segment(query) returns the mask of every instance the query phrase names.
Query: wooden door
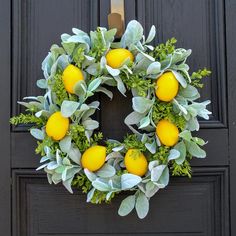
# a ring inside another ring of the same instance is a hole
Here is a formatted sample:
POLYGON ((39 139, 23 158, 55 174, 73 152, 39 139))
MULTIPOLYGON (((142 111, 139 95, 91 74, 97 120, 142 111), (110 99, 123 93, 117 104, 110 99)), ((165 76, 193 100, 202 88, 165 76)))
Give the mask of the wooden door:
MULTIPOLYGON (((109 11, 110 0, 0 0, 0 69, 1 73, 0 84, 0 100, 2 105, 0 110, 1 152, 0 190, 0 232, 4 235, 24 236, 53 235, 67 236, 74 235, 120 235, 201 236, 213 236, 236 235, 236 192, 235 188, 236 180, 236 161, 235 157, 236 145, 236 114, 235 107, 236 101, 235 46, 236 34, 234 22, 236 22, 236 1, 229 0, 125 0, 125 6, 126 22, 132 19, 140 20, 147 32, 152 24, 156 25, 158 33, 155 43, 162 42, 171 37, 177 37, 179 47, 192 48, 193 53, 189 63, 193 70, 206 66, 212 70, 212 77, 205 81, 206 85, 202 93, 203 99, 211 99, 210 109, 213 113, 209 121, 201 121, 201 128, 199 135, 209 141, 206 150, 208 155, 206 159, 192 161, 193 169, 193 179, 183 178, 171 178, 170 185, 150 200, 151 208, 148 216, 143 220, 139 220, 135 214, 122 218, 117 215, 117 211, 121 198, 117 198, 109 205, 100 206, 87 204, 84 195, 78 193, 71 195, 61 186, 49 186, 45 174, 34 172, 40 158, 34 154, 35 142, 27 131, 27 126, 10 127, 8 120, 10 116, 18 114, 22 109, 15 102, 28 94, 40 94, 35 85, 36 80, 42 77, 41 62, 47 53, 51 44, 60 42, 60 34, 64 32, 70 32, 72 27, 77 27, 87 31, 94 29, 99 25, 107 27, 107 15, 109 11)), ((115 92, 115 99, 110 103, 107 98, 100 97, 103 114, 99 116, 102 129, 107 137, 120 138, 128 131, 122 122, 125 115, 129 113, 131 101, 127 99, 121 99, 119 94, 115 92)))

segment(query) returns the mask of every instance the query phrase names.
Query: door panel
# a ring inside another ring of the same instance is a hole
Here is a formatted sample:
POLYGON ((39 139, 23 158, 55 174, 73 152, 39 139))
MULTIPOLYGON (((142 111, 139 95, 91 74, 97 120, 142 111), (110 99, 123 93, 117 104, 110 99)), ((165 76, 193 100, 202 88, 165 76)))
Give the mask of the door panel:
POLYGON ((211 119, 208 121, 202 121, 202 126, 208 128, 221 128, 227 126, 226 107, 226 103, 225 94, 226 90, 225 77, 225 46, 223 0, 201 0, 197 1, 193 0, 180 0, 176 1, 172 0, 167 1, 163 0, 149 0, 145 1, 141 0, 137 0, 137 19, 144 25, 147 33, 153 23, 157 28, 157 35, 155 43, 163 42, 172 37, 176 37, 178 41, 178 47, 191 48, 192 50, 192 54, 188 60, 191 71, 194 71, 206 67, 212 69, 212 74, 211 78, 205 81, 203 90, 201 92, 202 100, 210 99, 212 102, 209 108, 213 112, 211 119))
MULTIPOLYGON (((60 0, 14 0, 13 3, 13 71, 13 91, 12 95, 13 101, 12 107, 13 115, 17 114, 22 111, 22 107, 17 105, 15 101, 23 100, 22 98, 31 94, 39 94, 42 92, 35 85, 37 80, 43 77, 41 68, 41 64, 48 52, 52 44, 59 44, 61 34, 65 32, 70 33, 73 27, 77 27, 85 31, 89 31, 96 28, 99 23, 99 15, 98 0, 66 0, 68 1, 60 0)), ((27 131, 27 127, 16 127, 13 131, 27 131)))
POLYGON ((110 204, 95 205, 87 204, 85 195, 80 193, 71 195, 62 187, 49 186, 43 174, 36 176, 34 172, 30 171, 14 171, 14 190, 15 188, 14 196, 17 211, 14 218, 17 232, 21 235, 29 235, 33 236, 40 235, 84 235, 89 233, 89 235, 96 235, 100 234, 105 235, 130 235, 134 234, 141 235, 195 235, 212 235, 217 236, 224 235, 225 231, 225 223, 228 222, 228 214, 221 214, 229 209, 226 200, 227 190, 224 183, 228 181, 227 168, 207 168, 203 169, 195 169, 195 174, 191 181, 185 178, 174 178, 167 190, 162 191, 155 197, 151 200, 151 208, 148 216, 143 220, 139 220, 134 213, 124 218, 119 217, 116 213, 120 202, 124 195, 119 196, 110 204))
POLYGON ((191 48, 192 54, 189 59, 190 71, 197 70, 206 67, 211 69, 212 73, 211 77, 204 81, 204 87, 201 93, 203 101, 207 99, 212 100, 208 108, 212 111, 212 115, 209 121, 201 121, 201 132, 198 134, 210 143, 205 147, 208 155, 207 159, 195 159, 192 161, 193 165, 201 166, 214 165, 228 165, 228 140, 227 117, 226 94, 226 75, 225 52, 224 13, 224 0, 201 0, 197 1, 193 0, 180 0, 176 1, 154 0, 146 0, 148 1, 137 0, 137 19, 145 26, 147 33, 153 23, 157 28, 157 37, 156 42, 163 42, 172 37, 176 37, 178 41, 178 47, 191 48))
MULTIPOLYGON (((227 87, 226 78, 226 47, 225 20, 224 0, 126 0, 125 5, 125 15, 126 23, 130 20, 136 18, 143 24, 147 33, 153 23, 157 28, 157 38, 155 42, 164 42, 167 38, 177 37, 179 47, 193 48, 193 53, 189 60, 190 66, 193 70, 206 66, 212 70, 212 78, 204 80, 206 85, 202 92, 203 99, 210 99, 212 103, 210 108, 213 112, 210 121, 201 121, 201 129, 198 135, 209 141, 206 150, 208 155, 206 159, 193 161, 193 178, 172 178, 169 186, 150 200, 151 208, 149 216, 141 221, 134 214, 125 218, 117 217, 117 209, 123 196, 118 197, 111 205, 94 206, 85 202, 85 196, 80 193, 70 194, 61 186, 50 186, 47 182, 45 174, 34 172, 40 158, 34 154, 35 142, 27 131, 27 126, 12 127, 10 140, 6 122, 9 116, 0 112, 0 117, 5 123, 0 122, 0 129, 6 131, 5 140, 1 144, 5 154, 8 158, 11 150, 11 158, 4 160, 4 165, 9 168, 0 173, 0 186, 6 186, 1 183, 1 178, 10 180, 10 160, 13 181, 12 190, 12 233, 19 236, 50 235, 104 235, 108 234, 117 235, 158 235, 163 236, 182 235, 220 236, 229 235, 229 192, 228 188, 229 180, 229 144, 233 142, 229 138, 226 91, 227 87), (11 149, 9 144, 11 140, 11 149)), ((109 11, 109 0, 12 0, 12 48, 12 63, 10 68, 10 59, 1 63, 5 63, 5 70, 4 75, 9 78, 11 70, 11 97, 8 92, 10 84, 4 83, 0 79, 1 87, 5 89, 5 93, 0 93, 0 97, 10 104, 6 110, 11 108, 12 115, 19 114, 22 110, 15 102, 27 95, 38 94, 42 92, 35 87, 35 82, 43 76, 41 70, 41 62, 49 50, 51 44, 60 42, 60 35, 64 32, 70 33, 73 26, 88 31, 95 29, 97 25, 107 26, 107 15, 109 11)), ((113 102, 103 96, 99 96, 102 113, 97 114, 105 137, 121 139, 128 130, 123 123, 123 119, 131 110, 131 95, 124 99, 115 89, 113 102)), ((10 46, 6 43, 10 36, 10 18, 8 18, 8 31, 3 33, 6 46, 6 55, 10 55, 10 46)), ((0 197, 6 203, 5 207, 7 212, 10 192, 10 188, 4 190, 8 195, 4 198, 0 197)), ((2 0, 9 14, 3 12, 3 16, 10 17, 10 5, 6 0, 2 0)))

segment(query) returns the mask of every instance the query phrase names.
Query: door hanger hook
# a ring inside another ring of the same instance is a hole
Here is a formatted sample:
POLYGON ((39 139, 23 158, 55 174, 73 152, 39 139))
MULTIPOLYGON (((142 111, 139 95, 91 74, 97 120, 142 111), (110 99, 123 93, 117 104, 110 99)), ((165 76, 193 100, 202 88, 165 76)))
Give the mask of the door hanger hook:
POLYGON ((124 28, 124 0, 110 0, 110 9, 111 13, 108 16, 108 21, 109 29, 117 28, 117 32, 115 36, 117 38, 121 38, 122 34, 123 36, 124 28))

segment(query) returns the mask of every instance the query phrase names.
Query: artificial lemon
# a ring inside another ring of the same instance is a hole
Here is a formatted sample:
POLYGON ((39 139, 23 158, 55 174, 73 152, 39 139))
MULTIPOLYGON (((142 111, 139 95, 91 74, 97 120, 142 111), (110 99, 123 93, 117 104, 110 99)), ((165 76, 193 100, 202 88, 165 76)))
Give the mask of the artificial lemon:
POLYGON ((133 62, 134 61, 134 57, 132 53, 128 50, 123 48, 118 48, 120 49, 113 49, 108 52, 106 56, 107 63, 110 67, 115 68, 120 68, 124 62, 128 59, 129 59, 133 62))
POLYGON ((157 79, 157 81, 156 96, 162 101, 168 102, 170 101, 177 95, 179 87, 179 84, 177 80, 172 72, 167 72, 163 74, 157 79))
POLYGON ((106 157, 106 148, 103 146, 97 145, 89 148, 84 152, 81 159, 81 163, 84 169, 85 168, 86 168, 91 171, 96 171, 102 167, 104 165, 106 157))
POLYGON ((46 127, 46 131, 47 135, 57 141, 63 139, 67 132, 69 127, 69 119, 62 116, 61 112, 56 112, 50 116, 47 122, 46 127))
POLYGON ((172 123, 167 120, 162 120, 158 122, 156 129, 156 133, 162 144, 163 144, 166 146, 174 146, 178 141, 179 132, 177 127, 172 123))
POLYGON ((71 64, 69 64, 65 69, 63 72, 62 77, 62 78, 66 91, 72 94, 74 93, 74 87, 77 82, 84 79, 82 71, 77 67, 71 64))
POLYGON ((146 157, 139 151, 141 150, 135 149, 129 149, 126 154, 124 160, 125 166, 127 170, 129 173, 137 175, 141 177, 142 176, 147 172, 148 164, 146 157))

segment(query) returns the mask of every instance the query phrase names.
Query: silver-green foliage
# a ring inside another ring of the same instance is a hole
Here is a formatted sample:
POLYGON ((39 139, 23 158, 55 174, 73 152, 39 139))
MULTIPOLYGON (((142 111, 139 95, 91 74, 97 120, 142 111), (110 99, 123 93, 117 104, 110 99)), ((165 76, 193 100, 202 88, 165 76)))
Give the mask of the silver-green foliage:
MULTIPOLYGON (((154 47, 149 44, 155 38, 156 28, 152 26, 146 40, 143 34, 143 28, 139 22, 134 20, 129 22, 125 32, 120 41, 115 43, 114 38, 116 30, 110 30, 100 27, 88 34, 76 28, 72 29, 73 35, 63 34, 61 38, 61 46, 52 45, 50 51, 42 63, 42 67, 44 78, 37 81, 37 86, 45 91, 44 96, 28 97, 29 102, 18 102, 37 118, 47 120, 55 111, 61 111, 62 116, 70 118, 70 130, 61 141, 44 142, 46 138, 45 126, 39 125, 30 129, 31 135, 42 142, 44 155, 40 161, 41 165, 37 170, 43 169, 47 174, 49 183, 57 184, 61 182, 72 193, 72 183, 75 176, 84 176, 90 184, 86 188, 87 202, 99 202, 98 193, 108 201, 116 194, 122 191, 134 191, 134 194, 127 197, 123 200, 118 211, 119 215, 124 216, 128 214, 135 208, 139 218, 144 218, 149 210, 149 199, 155 195, 158 191, 169 184, 170 166, 174 164, 180 166, 187 160, 188 155, 203 159, 207 153, 200 147, 206 143, 200 138, 192 137, 191 131, 199 130, 198 116, 208 120, 210 112, 206 108, 210 101, 200 102, 196 100, 200 97, 199 91, 191 84, 191 78, 186 61, 192 51, 181 48, 174 49, 171 46, 171 52, 157 60, 154 47), (99 121, 93 120, 92 116, 99 107, 99 101, 88 102, 88 98, 92 97, 97 93, 102 92, 112 99, 113 95, 108 87, 116 87, 125 96, 128 89, 132 90, 132 113, 127 116, 124 122, 136 136, 135 140, 122 143, 116 140, 108 140, 112 148, 107 154, 106 163, 100 170, 93 172, 82 168, 80 160, 82 151, 77 147, 71 130, 75 127, 79 130, 76 137, 79 142, 83 142, 84 147, 88 147, 94 144, 94 132, 99 126, 99 121), (167 105, 173 110, 168 111, 165 118, 171 119, 180 117, 184 119, 185 126, 179 137, 179 142, 173 147, 168 149, 167 157, 158 158, 162 146, 155 132, 157 122, 153 119, 157 100, 155 93, 155 85, 156 79, 167 71, 172 71, 180 85, 179 93, 170 104, 159 104, 165 110, 167 105), (128 148, 138 148, 150 158, 147 173, 142 177, 128 173, 124 169, 124 156, 128 148), (67 93, 61 80, 62 71, 70 64, 74 64, 82 70, 85 79, 77 83, 74 87, 75 94, 71 95, 67 93), (133 62, 126 60, 121 67, 117 69, 111 68, 106 62, 106 53, 112 48, 128 48, 136 58, 133 62)), ((13 124, 21 123, 17 120, 12 120, 13 124)), ((20 120, 26 123, 26 116, 20 120)))

